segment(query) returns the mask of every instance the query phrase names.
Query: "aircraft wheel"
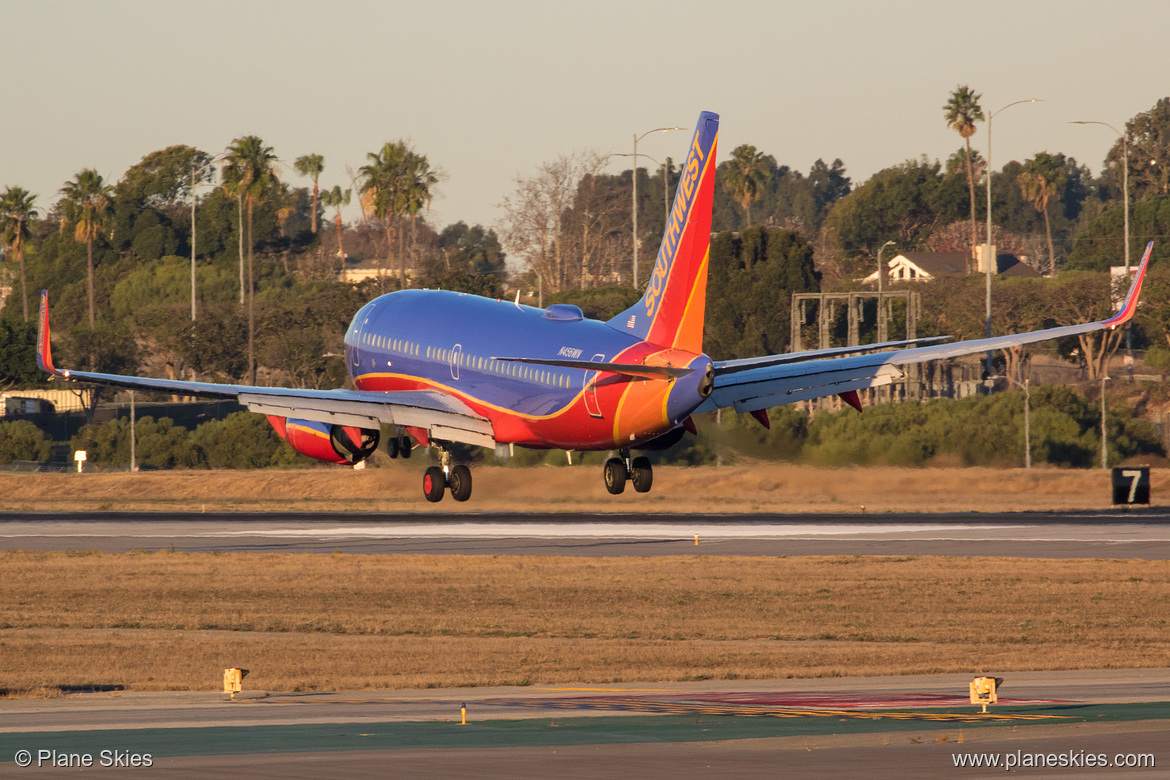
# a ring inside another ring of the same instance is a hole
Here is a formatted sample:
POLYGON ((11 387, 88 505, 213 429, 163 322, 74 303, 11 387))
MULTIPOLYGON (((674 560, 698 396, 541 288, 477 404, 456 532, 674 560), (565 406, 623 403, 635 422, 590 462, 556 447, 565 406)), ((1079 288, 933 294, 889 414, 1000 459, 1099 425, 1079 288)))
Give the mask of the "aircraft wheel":
POLYGON ((605 462, 603 473, 605 485, 608 492, 615 495, 620 494, 624 491, 625 486, 628 476, 624 462, 619 458, 611 458, 605 462))
POLYGON ((442 500, 446 487, 446 478, 441 468, 433 466, 427 468, 424 473, 423 482, 424 495, 428 502, 438 502, 442 500))
POLYGON ((470 498, 472 491, 472 479, 470 469, 464 465, 456 465, 452 470, 449 479, 449 483, 452 496, 456 501, 464 502, 470 498))
POLYGON ((653 474, 651 465, 647 457, 637 457, 632 462, 632 467, 630 478, 636 491, 640 493, 645 493, 650 491, 653 479, 653 474))
POLYGON ((413 444, 409 436, 403 436, 398 439, 398 455, 404 459, 408 459, 411 457, 413 444))
POLYGON ((399 439, 392 437, 387 440, 386 449, 387 455, 392 459, 399 457, 399 439))

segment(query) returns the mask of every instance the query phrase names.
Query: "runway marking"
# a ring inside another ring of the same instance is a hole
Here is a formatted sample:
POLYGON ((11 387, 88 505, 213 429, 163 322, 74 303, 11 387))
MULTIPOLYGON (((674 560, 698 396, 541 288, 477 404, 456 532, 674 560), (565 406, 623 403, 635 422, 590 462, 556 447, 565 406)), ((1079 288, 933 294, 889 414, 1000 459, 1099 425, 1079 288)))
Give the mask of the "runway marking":
POLYGON ((945 722, 1030 721, 1072 719, 1073 717, 1038 713, 946 713, 887 711, 877 712, 837 709, 779 708, 690 704, 647 700, 591 698, 583 700, 483 699, 477 704, 542 709, 623 711, 662 714, 781 718, 836 718, 844 720, 888 720, 945 722))

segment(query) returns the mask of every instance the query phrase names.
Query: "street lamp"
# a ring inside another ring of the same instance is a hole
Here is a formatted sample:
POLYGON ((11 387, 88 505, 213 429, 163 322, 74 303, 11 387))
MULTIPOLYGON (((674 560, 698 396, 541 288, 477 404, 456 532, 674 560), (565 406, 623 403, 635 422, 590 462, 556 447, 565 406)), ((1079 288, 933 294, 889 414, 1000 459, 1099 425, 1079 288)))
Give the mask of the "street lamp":
POLYGON ((640 135, 634 134, 633 139, 632 201, 633 241, 633 289, 638 290, 638 251, 637 210, 637 175, 638 169, 637 160, 638 156, 637 147, 638 142, 646 136, 655 133, 665 133, 677 130, 681 130, 685 128, 677 127, 657 128, 646 132, 640 135))
MULTIPOLYGON (((989 114, 987 120, 987 179, 986 192, 987 206, 986 211, 987 233, 984 258, 986 282, 986 337, 990 338, 992 334, 991 321, 991 285, 992 273, 991 269, 996 260, 992 255, 991 192, 992 164, 991 149, 991 140, 992 120, 996 115, 1013 106, 1024 103, 1044 102, 1040 99, 1033 98, 1012 102, 989 114)), ((992 370, 992 351, 987 350, 985 360, 985 375, 990 379, 992 370)))
MULTIPOLYGON (((1128 143, 1127 134, 1121 132, 1111 125, 1105 122, 1088 120, 1090 121, 1074 121, 1070 123, 1084 125, 1095 124, 1107 127, 1119 136, 1123 143, 1123 192, 1125 273, 1126 285, 1129 281, 1130 267, 1130 241, 1129 208, 1128 167, 1128 143)), ((1132 337, 1128 322, 1126 328, 1126 346, 1127 354, 1132 354, 1132 337)))
POLYGON ((191 173, 191 288, 191 321, 196 322, 196 203, 195 188, 198 184, 197 179, 202 179, 204 172, 211 168, 215 163, 223 159, 226 155, 221 154, 213 158, 197 169, 193 162, 191 173))
POLYGON ((883 291, 883 268, 881 260, 882 253, 887 246, 895 246, 896 242, 892 240, 889 240, 878 249, 877 256, 878 285, 879 301, 879 307, 881 304, 881 295, 883 291))

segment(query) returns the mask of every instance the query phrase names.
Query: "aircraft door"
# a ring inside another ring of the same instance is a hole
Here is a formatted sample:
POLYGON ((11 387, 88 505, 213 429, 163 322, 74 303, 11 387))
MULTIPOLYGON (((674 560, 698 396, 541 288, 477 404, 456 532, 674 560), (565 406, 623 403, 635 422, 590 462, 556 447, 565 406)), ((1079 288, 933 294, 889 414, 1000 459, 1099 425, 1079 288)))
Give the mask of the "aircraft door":
MULTIPOLYGON (((600 371, 586 372, 584 383, 584 404, 587 411, 591 417, 598 418, 603 418, 601 408, 596 393, 596 381, 600 376, 600 371)), ((595 354, 591 359, 592 362, 605 362, 606 359, 604 354, 595 354)))
POLYGON ((451 375, 453 380, 459 380, 460 368, 462 358, 462 348, 461 344, 455 344, 450 353, 450 365, 451 375))

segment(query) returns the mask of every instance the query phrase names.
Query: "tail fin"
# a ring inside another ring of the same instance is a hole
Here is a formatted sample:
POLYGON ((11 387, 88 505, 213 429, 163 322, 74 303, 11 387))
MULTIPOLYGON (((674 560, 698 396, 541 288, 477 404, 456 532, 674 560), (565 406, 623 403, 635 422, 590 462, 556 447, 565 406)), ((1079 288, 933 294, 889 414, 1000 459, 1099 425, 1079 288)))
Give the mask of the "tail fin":
POLYGON ((611 327, 659 345, 701 353, 704 320, 708 259, 719 116, 715 113, 702 112, 683 168, 674 203, 658 255, 643 298, 632 307, 608 322, 611 327))

